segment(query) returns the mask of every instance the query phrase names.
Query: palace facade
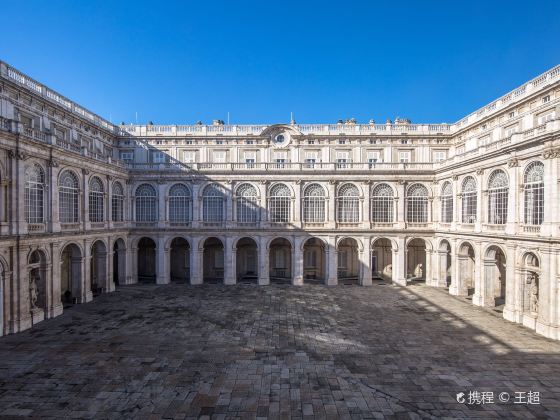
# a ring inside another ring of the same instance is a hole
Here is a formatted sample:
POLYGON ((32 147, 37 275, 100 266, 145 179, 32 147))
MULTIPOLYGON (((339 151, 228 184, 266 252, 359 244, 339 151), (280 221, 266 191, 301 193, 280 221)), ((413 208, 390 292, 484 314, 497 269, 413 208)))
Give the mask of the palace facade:
POLYGON ((0 335, 18 332, 62 313, 65 307, 90 301, 124 284, 185 282, 191 284, 253 282, 263 286, 277 282, 299 285, 306 283, 370 285, 383 280, 403 286, 418 281, 470 299, 474 305, 502 309, 504 318, 524 325, 549 338, 560 339, 560 230, 559 198, 560 130, 560 65, 453 124, 415 124, 399 118, 395 122, 359 124, 352 119, 329 124, 229 125, 217 120, 210 125, 114 125, 3 62, 0 64, 0 335))

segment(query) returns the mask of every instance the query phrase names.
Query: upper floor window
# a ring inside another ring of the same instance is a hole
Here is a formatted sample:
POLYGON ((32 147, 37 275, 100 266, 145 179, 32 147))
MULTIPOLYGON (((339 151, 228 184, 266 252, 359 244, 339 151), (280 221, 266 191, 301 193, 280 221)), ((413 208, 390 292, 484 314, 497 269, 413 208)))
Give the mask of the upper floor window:
POLYGON ((462 223, 472 224, 476 222, 477 216, 477 187, 476 180, 472 176, 468 176, 462 182, 461 198, 462 218, 461 217, 462 223))
POLYGON ((354 184, 346 183, 341 186, 338 190, 337 203, 337 218, 340 223, 359 223, 359 208, 360 202, 358 189, 354 184))
POLYGON ((507 176, 505 172, 501 170, 496 170, 489 176, 488 187, 488 223, 493 224, 504 224, 507 222, 508 208, 507 210, 508 202, 508 198, 509 184, 507 176))
POLYGON ((167 158, 166 153, 162 152, 153 152, 152 157, 153 163, 165 163, 167 158))
POLYGON ((276 184, 270 189, 269 198, 269 221, 275 223, 286 223, 290 221, 291 217, 291 195, 289 187, 284 184, 276 184))
POLYGON ((103 184, 98 177, 92 177, 90 181, 89 188, 89 218, 90 222, 98 223, 104 221, 104 191, 103 184))
POLYGON ((437 163, 437 162, 441 162, 447 159, 447 152, 444 150, 437 150, 433 152, 433 161, 437 163))
POLYGON ((383 183, 375 186, 371 193, 371 206, 370 204, 371 220, 374 223, 389 223, 393 222, 394 195, 393 190, 390 185, 383 183))
POLYGON ((59 218, 61 223, 77 223, 79 220, 79 184, 77 176, 72 172, 67 170, 62 173, 59 180, 59 218))
POLYGON ((225 219, 225 213, 224 209, 225 205, 225 192, 221 186, 215 183, 207 185, 203 192, 203 222, 223 222, 225 219))
POLYGON ((136 190, 135 196, 136 208, 136 222, 156 222, 158 213, 157 210, 157 194, 155 188, 149 184, 141 184, 136 190))
POLYGON ((191 192, 189 188, 183 184, 174 184, 169 191, 169 221, 173 223, 186 223, 190 222, 192 213, 191 210, 192 207, 191 192))
POLYGON ((44 220, 44 201, 45 179, 45 175, 42 167, 37 164, 34 164, 26 168, 25 175, 25 218, 28 223, 42 223, 44 220))
POLYGON ((544 215, 544 166, 542 162, 534 161, 527 168, 524 175, 524 223, 530 225, 539 225, 543 223, 544 215))
POLYGON ((407 203, 407 221, 414 223, 428 223, 428 190, 423 184, 413 184, 408 190, 406 199, 407 203))
POLYGON ((112 222, 122 222, 124 219, 124 190, 122 184, 119 182, 114 182, 112 190, 111 204, 112 210, 112 222))
POLYGON ((542 98, 542 103, 546 103, 550 101, 550 95, 547 95, 542 98))
POLYGON ((134 158, 134 153, 130 151, 121 151, 119 155, 120 159, 124 161, 132 161, 134 158))
POLYGON ((306 223, 321 223, 325 222, 325 206, 326 200, 325 195, 325 191, 321 185, 317 184, 311 184, 306 187, 304 191, 303 214, 303 221, 306 223))
POLYGON ((239 186, 236 191, 236 199, 237 221, 243 223, 254 223, 258 221, 259 215, 258 193, 256 188, 252 185, 248 183, 244 183, 239 186))
POLYGON ((553 110, 549 110, 542 113, 537 116, 537 121, 538 125, 540 125, 544 124, 549 121, 553 120, 554 116, 554 112, 553 110))
POLYGON ((441 219, 443 223, 451 223, 453 220, 453 190, 451 182, 448 181, 443 184, 441 192, 441 219))
POLYGON ((399 162, 402 163, 409 163, 411 160, 411 152, 409 151, 399 151, 399 162))

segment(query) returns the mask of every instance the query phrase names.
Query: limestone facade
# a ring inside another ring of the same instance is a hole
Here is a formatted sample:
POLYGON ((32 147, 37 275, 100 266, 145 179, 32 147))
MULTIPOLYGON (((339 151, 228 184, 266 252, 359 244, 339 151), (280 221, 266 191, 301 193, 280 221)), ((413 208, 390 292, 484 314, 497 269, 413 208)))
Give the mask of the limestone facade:
POLYGON ((254 282, 264 286, 274 282, 372 285, 372 281, 391 281, 402 286, 419 281, 449 290, 452 295, 470 297, 474 305, 502 308, 505 319, 522 324, 550 338, 559 339, 560 308, 559 283, 560 231, 558 168, 560 161, 560 67, 554 68, 453 124, 412 124, 408 119, 358 125, 353 119, 332 124, 228 125, 216 120, 212 125, 114 125, 6 64, 0 62, 0 320, 0 335, 22 331, 41 321, 61 314, 64 307, 90 301, 120 285, 142 282, 200 284, 204 282, 254 282))

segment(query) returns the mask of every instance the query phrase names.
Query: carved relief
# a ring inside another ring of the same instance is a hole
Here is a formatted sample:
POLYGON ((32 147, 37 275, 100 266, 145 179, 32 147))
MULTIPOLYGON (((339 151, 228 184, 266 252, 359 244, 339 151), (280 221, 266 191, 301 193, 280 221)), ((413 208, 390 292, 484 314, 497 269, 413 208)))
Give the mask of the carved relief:
POLYGON ((517 158, 513 158, 508 161, 508 167, 510 168, 514 167, 518 167, 519 165, 518 159, 517 158))
POLYGON ((543 156, 544 159, 548 159, 559 158, 560 156, 560 148, 555 148, 557 149, 551 149, 544 151, 542 156, 543 156))

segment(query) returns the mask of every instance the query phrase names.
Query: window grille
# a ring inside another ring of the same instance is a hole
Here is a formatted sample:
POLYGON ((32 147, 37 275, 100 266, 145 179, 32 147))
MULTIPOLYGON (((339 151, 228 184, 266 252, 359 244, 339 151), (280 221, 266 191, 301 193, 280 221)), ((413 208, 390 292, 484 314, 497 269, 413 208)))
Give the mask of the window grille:
POLYGON ((358 189, 355 185, 347 183, 342 185, 338 190, 337 205, 337 211, 338 221, 341 223, 359 223, 359 206, 360 202, 358 189))
POLYGON ((325 204, 326 202, 324 189, 318 184, 311 184, 305 188, 304 194, 303 213, 303 221, 307 223, 320 223, 325 222, 325 204))
POLYGON ((420 184, 414 184, 408 189, 407 198, 407 221, 414 223, 428 223, 428 191, 426 187, 420 184))
POLYGON ((136 206, 136 222, 153 222, 157 221, 157 194, 155 188, 148 184, 142 184, 137 188, 135 196, 136 206))
POLYGON ((467 176, 462 183, 462 223, 472 224, 476 222, 477 218, 477 186, 476 181, 472 176, 467 176))
POLYGON ((25 176, 26 174, 25 183, 25 215, 27 223, 42 223, 44 220, 44 200, 45 178, 43 169, 39 165, 35 164, 26 169, 25 176))
POLYGON ((496 170, 490 175, 488 183, 488 223, 493 224, 505 224, 507 221, 507 216, 508 196, 509 184, 507 176, 502 170, 496 170))
POLYGON ((77 223, 79 220, 79 185, 77 176, 73 173, 69 171, 64 171, 60 177, 59 184, 59 218, 61 223, 77 223))
POLYGON ((112 196, 112 221, 117 222, 122 222, 124 219, 124 191, 122 185, 118 182, 113 183, 112 196))
POLYGON ((253 185, 246 183, 239 185, 236 191, 237 211, 237 221, 243 223, 254 223, 258 221, 259 212, 258 193, 256 189, 253 185))
POLYGON ((443 185, 441 193, 441 219, 443 223, 451 223, 453 220, 453 190, 451 182, 447 181, 443 185))
POLYGON ((90 180, 89 191, 89 218, 90 222, 98 223, 104 221, 104 190, 103 185, 101 181, 98 177, 94 177, 90 180))
POLYGON ((393 222, 393 206, 394 198, 393 189, 387 184, 379 184, 373 188, 371 200, 371 219, 373 223, 389 223, 393 222))
POLYGON ((210 184, 203 190, 203 222, 220 222, 224 221, 225 194, 222 188, 217 184, 210 184))
POLYGON ((284 184, 276 184, 270 189, 269 208, 269 221, 275 223, 286 223, 290 221, 291 217, 291 196, 290 189, 284 184))
POLYGON ((544 165, 540 162, 532 162, 526 169, 524 177, 524 223, 530 225, 539 225, 543 223, 544 215, 544 165))
POLYGON ((191 218, 192 197, 189 188, 183 184, 174 184, 169 191, 169 221, 175 223, 186 223, 190 222, 191 218))

